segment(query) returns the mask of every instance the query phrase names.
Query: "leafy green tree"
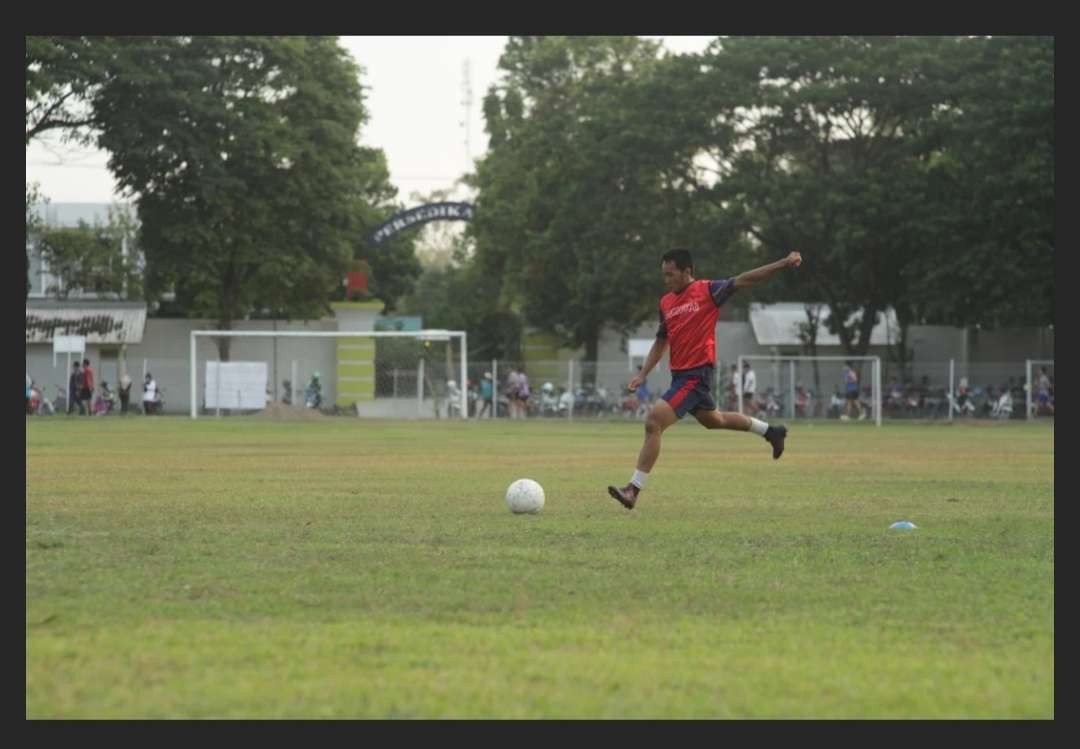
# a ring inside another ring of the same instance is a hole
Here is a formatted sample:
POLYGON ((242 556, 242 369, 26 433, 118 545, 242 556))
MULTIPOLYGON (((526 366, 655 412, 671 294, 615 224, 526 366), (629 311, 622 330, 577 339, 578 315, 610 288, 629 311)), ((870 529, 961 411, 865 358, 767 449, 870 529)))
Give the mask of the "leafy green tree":
MULTIPOLYGON (((155 37, 118 40, 115 70, 94 100, 101 145, 110 152, 109 164, 122 188, 136 195, 151 293, 174 288, 179 304, 189 315, 212 317, 221 329, 262 309, 294 317, 317 317, 341 288, 341 282, 352 259, 366 255, 365 233, 396 209, 382 153, 356 144, 357 134, 365 118, 358 67, 332 37, 155 37)), ((408 286, 410 245, 370 259, 380 293, 392 298, 408 286)), ((217 341, 222 360, 228 359, 228 338, 217 341)))
POLYGON ((59 299, 65 299, 75 292, 86 292, 117 298, 141 298, 142 292, 139 260, 133 244, 138 230, 130 210, 123 206, 111 206, 107 223, 90 225, 81 220, 77 227, 40 227, 36 234, 37 247, 55 280, 44 292, 59 299))
POLYGON ((600 334, 607 326, 625 332, 656 315, 660 255, 668 248, 700 239, 703 224, 690 193, 693 155, 678 127, 681 116, 664 97, 670 90, 654 77, 661 74, 658 44, 634 37, 511 37, 499 65, 505 79, 486 96, 483 109, 492 146, 469 181, 478 191, 476 218, 469 232, 476 240, 475 264, 483 275, 501 279, 500 299, 529 325, 558 334, 568 346, 584 346, 586 359, 595 362, 600 334))

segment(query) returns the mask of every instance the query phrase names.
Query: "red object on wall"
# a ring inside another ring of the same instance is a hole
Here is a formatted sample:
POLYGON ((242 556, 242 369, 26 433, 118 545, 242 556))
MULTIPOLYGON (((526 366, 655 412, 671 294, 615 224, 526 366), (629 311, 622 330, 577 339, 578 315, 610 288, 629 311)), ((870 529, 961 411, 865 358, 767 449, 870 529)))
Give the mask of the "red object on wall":
POLYGON ((368 275, 365 271, 347 272, 347 292, 351 294, 356 291, 367 292, 368 288, 368 275))

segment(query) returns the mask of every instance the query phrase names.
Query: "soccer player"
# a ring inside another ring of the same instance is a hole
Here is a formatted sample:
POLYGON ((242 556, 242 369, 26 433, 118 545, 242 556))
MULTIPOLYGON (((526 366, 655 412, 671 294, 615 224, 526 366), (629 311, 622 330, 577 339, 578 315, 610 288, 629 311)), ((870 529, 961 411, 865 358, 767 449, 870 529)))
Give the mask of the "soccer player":
POLYGON ((853 414, 861 419, 866 417, 858 403, 859 395, 859 389, 858 376, 849 361, 843 368, 843 378, 845 386, 846 396, 846 401, 844 413, 840 420, 848 421, 853 414))
POLYGON ((655 341, 641 370, 628 384, 628 390, 634 390, 656 365, 670 345, 671 387, 656 401, 646 420, 644 444, 639 453, 635 471, 626 487, 608 486, 609 494, 628 509, 633 509, 659 455, 662 432, 689 411, 705 428, 747 431, 760 435, 772 445, 774 460, 782 455, 787 429, 783 426, 774 426, 739 413, 718 411, 709 389, 716 361, 715 330, 720 306, 738 290, 751 287, 784 268, 795 268, 802 264, 800 252, 792 252, 778 261, 724 280, 694 279, 692 257, 687 249, 673 249, 662 256, 661 265, 666 293, 660 300, 660 322, 655 341))

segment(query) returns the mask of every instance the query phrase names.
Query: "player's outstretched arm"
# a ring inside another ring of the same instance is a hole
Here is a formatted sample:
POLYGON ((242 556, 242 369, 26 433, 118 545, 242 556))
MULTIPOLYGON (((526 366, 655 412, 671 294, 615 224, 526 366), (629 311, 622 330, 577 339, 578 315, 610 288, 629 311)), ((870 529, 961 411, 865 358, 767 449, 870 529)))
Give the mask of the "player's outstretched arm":
POLYGON ((773 263, 743 273, 735 277, 734 284, 736 289, 747 288, 768 278, 781 269, 799 267, 802 261, 801 252, 793 251, 784 258, 773 263))

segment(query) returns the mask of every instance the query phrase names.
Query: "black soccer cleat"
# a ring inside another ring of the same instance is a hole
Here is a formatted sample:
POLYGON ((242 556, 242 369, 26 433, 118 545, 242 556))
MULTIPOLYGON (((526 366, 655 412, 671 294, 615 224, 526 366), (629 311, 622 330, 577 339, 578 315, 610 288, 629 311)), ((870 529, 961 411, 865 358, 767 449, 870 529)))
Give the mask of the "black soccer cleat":
POLYGON ((632 510, 636 504, 637 498, 640 491, 634 484, 629 484, 621 489, 615 486, 609 485, 608 490, 610 495, 626 508, 632 510))
POLYGON ((764 437, 773 447, 773 458, 777 459, 783 454, 787 432, 786 426, 770 426, 767 431, 764 437))

